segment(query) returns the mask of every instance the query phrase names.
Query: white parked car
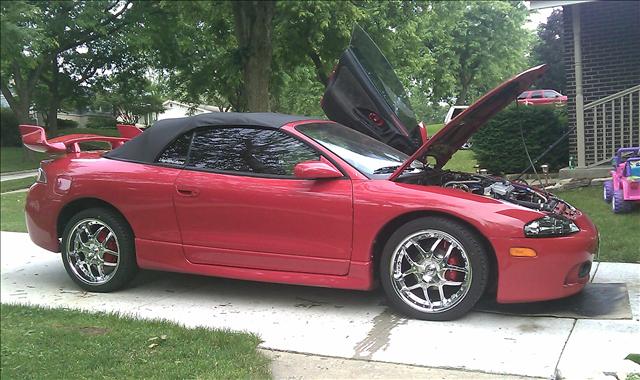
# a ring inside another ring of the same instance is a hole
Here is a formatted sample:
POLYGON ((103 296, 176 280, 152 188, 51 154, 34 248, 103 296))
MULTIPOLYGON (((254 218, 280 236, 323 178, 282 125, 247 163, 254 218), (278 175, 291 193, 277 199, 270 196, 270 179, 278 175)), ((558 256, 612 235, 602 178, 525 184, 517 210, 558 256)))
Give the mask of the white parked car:
MULTIPOLYGON (((447 113, 445 117, 444 122, 445 125, 450 122, 450 121, 469 107, 470 106, 466 106, 454 105, 455 106, 451 106, 447 113)), ((472 143, 469 139, 461 148, 462 149, 470 149, 472 145, 472 143)))

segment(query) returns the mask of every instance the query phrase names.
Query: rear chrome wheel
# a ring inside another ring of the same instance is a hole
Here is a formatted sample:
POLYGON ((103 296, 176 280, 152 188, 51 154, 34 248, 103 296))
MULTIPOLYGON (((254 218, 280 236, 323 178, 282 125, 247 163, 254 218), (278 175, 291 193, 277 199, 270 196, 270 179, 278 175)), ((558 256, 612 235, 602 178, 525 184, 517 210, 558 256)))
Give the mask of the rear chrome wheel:
POLYGON ((407 236, 395 249, 390 264, 390 272, 393 278, 392 282, 394 290, 404 302, 419 311, 428 313, 441 312, 454 308, 464 298, 468 291, 472 280, 472 270, 466 251, 460 242, 452 236, 442 231, 434 230, 423 230, 407 236))
POLYGON ((107 282, 116 274, 119 264, 119 246, 117 237, 111 228, 103 222, 92 218, 79 220, 71 229, 71 237, 67 240, 66 253, 66 259, 70 267, 78 279, 90 285, 100 285, 107 282))
POLYGON ((477 302, 483 294, 488 282, 489 272, 489 254, 478 234, 465 225, 455 220, 441 217, 424 217, 409 222, 397 229, 389 238, 383 250, 380 262, 380 279, 389 301, 397 310, 414 318, 430 320, 450 320, 458 318, 467 313, 477 302))
POLYGON ((135 257, 135 246, 132 232, 127 222, 117 213, 109 209, 97 208, 91 208, 80 212, 72 217, 67 224, 62 237, 62 257, 65 268, 72 279, 85 290, 97 292, 107 292, 119 289, 128 283, 135 275, 138 269, 135 257))

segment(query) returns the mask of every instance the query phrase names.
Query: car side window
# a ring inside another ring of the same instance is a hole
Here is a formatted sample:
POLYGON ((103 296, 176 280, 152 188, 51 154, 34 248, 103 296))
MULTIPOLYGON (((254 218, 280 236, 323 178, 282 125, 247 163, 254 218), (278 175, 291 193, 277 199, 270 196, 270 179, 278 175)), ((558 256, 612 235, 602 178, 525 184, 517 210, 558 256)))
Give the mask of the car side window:
POLYGON ((534 99, 538 99, 543 98, 543 96, 542 91, 536 91, 532 93, 531 98, 534 99))
POLYGON ((189 156, 188 166, 201 169, 270 175, 293 176, 293 168, 297 163, 309 160, 319 160, 320 154, 302 142, 278 130, 236 127, 217 127, 215 128, 204 128, 196 131, 189 156))
POLYGON ((545 90, 544 93, 544 97, 547 98, 554 98, 560 95, 555 91, 549 90, 545 90))
POLYGON ((191 141, 192 132, 189 132, 180 136, 170 144, 167 147, 160 155, 157 160, 157 162, 170 165, 177 165, 181 166, 186 164, 189 148, 191 141))
POLYGON ((529 93, 529 92, 526 91, 522 93, 516 98, 521 100, 523 99, 526 99, 528 97, 529 93))

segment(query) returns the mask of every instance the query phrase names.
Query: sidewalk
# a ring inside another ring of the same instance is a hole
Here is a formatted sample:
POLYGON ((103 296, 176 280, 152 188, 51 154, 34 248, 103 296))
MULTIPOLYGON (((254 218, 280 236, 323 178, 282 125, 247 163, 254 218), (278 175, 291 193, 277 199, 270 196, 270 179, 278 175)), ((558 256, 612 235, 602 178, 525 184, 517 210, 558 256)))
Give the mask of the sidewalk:
POLYGON ((0 174, 0 182, 8 181, 9 180, 13 180, 31 177, 35 177, 37 174, 37 170, 33 169, 35 170, 30 170, 14 172, 9 172, 0 174))
MULTIPOLYGON (((627 282, 633 315, 633 320, 589 320, 566 318, 510 316, 479 312, 473 312, 459 320, 451 322, 428 322, 403 318, 388 309, 380 292, 363 292, 261 283, 158 272, 143 272, 127 290, 109 294, 94 294, 80 291, 66 275, 59 256, 38 248, 30 242, 26 234, 2 232, 0 236, 1 288, 0 298, 3 303, 18 303, 120 313, 145 318, 163 318, 189 326, 201 326, 249 331, 259 334, 263 340, 261 347, 265 349, 340 358, 489 373, 548 378, 559 375, 565 378, 604 378, 604 373, 640 372, 640 367, 624 359, 628 353, 640 351, 640 264, 601 263, 595 267, 595 282, 627 282)), ((347 376, 337 368, 323 377, 347 376)), ((371 377, 366 372, 359 372, 360 377, 371 377)), ((362 371, 372 367, 362 363, 362 371)))

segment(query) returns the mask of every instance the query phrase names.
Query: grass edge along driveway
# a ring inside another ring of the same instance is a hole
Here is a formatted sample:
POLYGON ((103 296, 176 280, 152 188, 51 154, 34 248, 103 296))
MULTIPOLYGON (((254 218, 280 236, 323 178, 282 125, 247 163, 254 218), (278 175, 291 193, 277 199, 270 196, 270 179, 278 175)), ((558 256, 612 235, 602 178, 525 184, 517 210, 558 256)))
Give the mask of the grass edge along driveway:
POLYGON ((95 314, 77 311, 2 304, 0 308, 2 323, 1 336, 1 360, 0 369, 3 378, 49 378, 53 379, 74 378, 185 378, 212 379, 251 378, 262 379, 270 377, 270 360, 256 349, 261 340, 253 334, 201 328, 188 329, 166 321, 144 321, 105 313, 95 314))

